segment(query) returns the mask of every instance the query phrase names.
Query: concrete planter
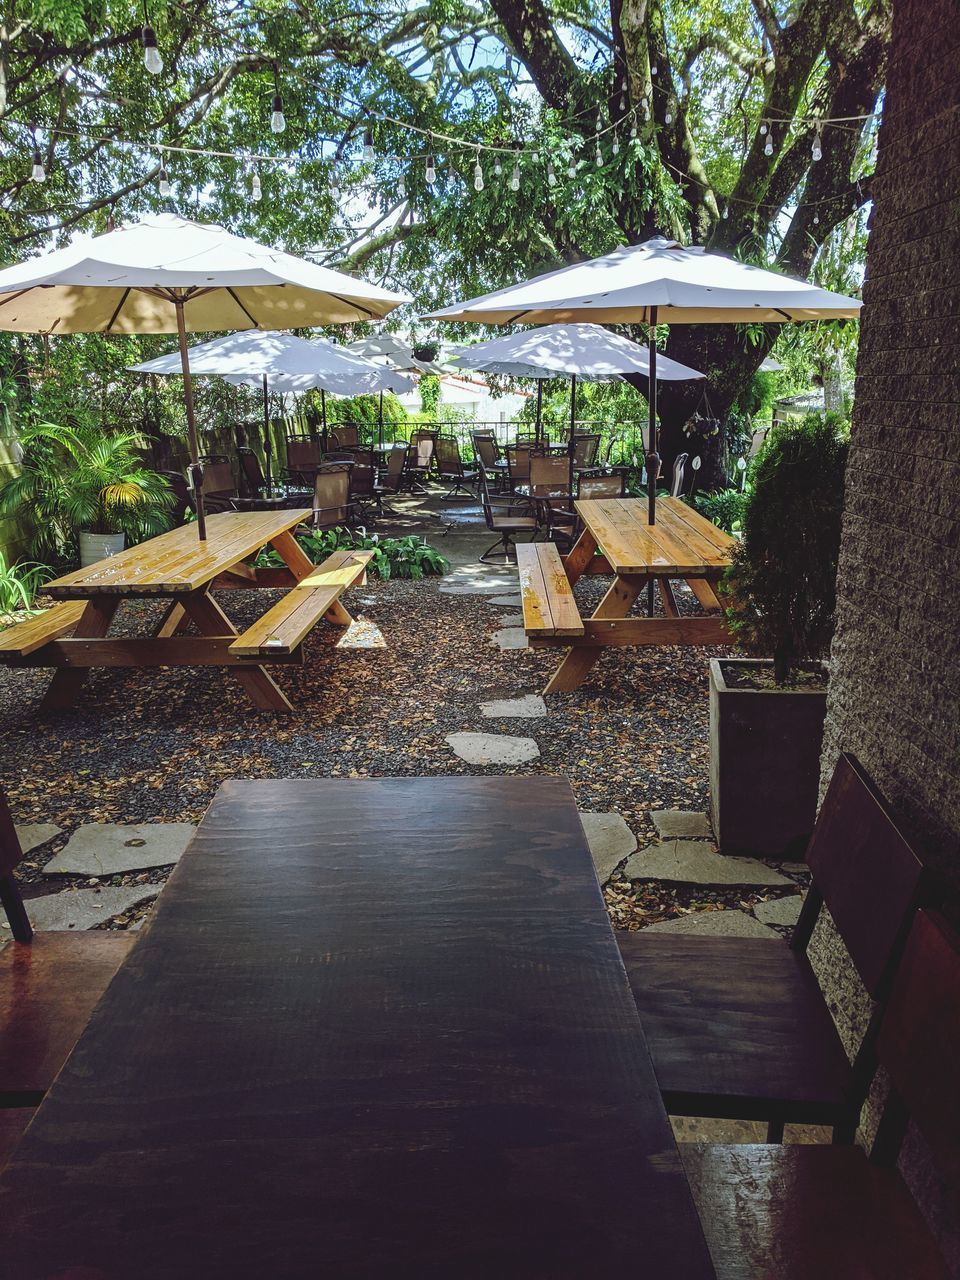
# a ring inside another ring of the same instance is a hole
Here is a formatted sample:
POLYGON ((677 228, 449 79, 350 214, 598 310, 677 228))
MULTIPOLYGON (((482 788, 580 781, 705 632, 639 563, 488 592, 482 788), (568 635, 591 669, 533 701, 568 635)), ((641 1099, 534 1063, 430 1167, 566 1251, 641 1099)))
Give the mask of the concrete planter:
POLYGON ((820 758, 826 703, 826 690, 759 690, 731 687, 724 678, 723 668, 757 666, 759 661, 748 659, 710 660, 710 772, 711 818, 722 852, 788 860, 801 860, 815 821, 819 786, 820 758))
POLYGON ((100 560, 116 555, 124 549, 125 537, 124 533, 108 534, 97 534, 89 532, 80 532, 79 537, 80 561, 82 567, 86 567, 95 563, 100 560))

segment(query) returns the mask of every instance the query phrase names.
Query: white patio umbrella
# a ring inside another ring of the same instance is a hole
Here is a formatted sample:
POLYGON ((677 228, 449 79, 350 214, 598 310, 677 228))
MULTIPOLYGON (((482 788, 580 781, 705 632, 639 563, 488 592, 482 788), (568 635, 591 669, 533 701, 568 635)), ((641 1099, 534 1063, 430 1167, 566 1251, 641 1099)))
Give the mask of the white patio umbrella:
POLYGON ((383 333, 361 338, 346 345, 348 350, 365 358, 373 360, 383 360, 397 369, 408 372, 440 374, 446 371, 446 367, 439 361, 424 362, 414 357, 412 344, 403 340, 397 333, 383 333))
POLYGON ((165 212, 96 237, 82 236, 67 246, 0 272, 0 330, 54 334, 77 332, 178 334, 200 538, 205 538, 199 457, 186 334, 191 331, 294 328, 380 319, 409 298, 235 235, 214 224, 199 224, 165 212))
POLYGON ((862 303, 792 278, 717 255, 658 236, 640 245, 622 247, 607 255, 548 273, 527 281, 438 311, 425 318, 497 324, 542 324, 552 322, 646 323, 649 328, 648 372, 649 438, 647 467, 649 483, 648 519, 655 524, 656 478, 658 467, 656 415, 657 355, 655 340, 657 323, 720 323, 777 322, 857 317, 862 303))
MULTIPOLYGON (((386 390, 405 391, 413 386, 413 381, 388 366, 375 364, 352 353, 323 338, 307 340, 288 333, 245 330, 187 348, 191 375, 217 375, 234 384, 260 385, 263 393, 264 442, 267 486, 271 486, 271 452, 268 399, 270 389, 282 393, 301 393, 315 388, 341 395, 372 394, 386 390)), ((182 373, 180 353, 174 353, 129 367, 131 372, 165 376, 182 373)))
MULTIPOLYGON (((570 448, 572 454, 575 418, 577 381, 608 381, 629 374, 649 375, 648 353, 642 346, 597 324, 553 324, 455 348, 453 354, 454 362, 466 368, 537 380, 537 436, 541 433, 542 381, 560 376, 571 380, 571 419, 570 448)), ((703 378, 704 374, 661 355, 657 367, 657 379, 683 381, 703 378)))

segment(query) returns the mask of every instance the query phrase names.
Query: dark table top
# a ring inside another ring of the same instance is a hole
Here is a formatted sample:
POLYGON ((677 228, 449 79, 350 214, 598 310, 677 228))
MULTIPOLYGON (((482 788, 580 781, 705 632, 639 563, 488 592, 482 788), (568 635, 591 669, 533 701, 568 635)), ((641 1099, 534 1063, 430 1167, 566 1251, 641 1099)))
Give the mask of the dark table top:
POLYGON ((426 779, 233 781, 222 786, 133 951, 113 982, 0 1182, 0 1269, 16 1280, 368 1278, 462 1280, 601 1278, 629 1274, 679 1280, 713 1274, 568 783, 551 777, 459 777, 426 779))

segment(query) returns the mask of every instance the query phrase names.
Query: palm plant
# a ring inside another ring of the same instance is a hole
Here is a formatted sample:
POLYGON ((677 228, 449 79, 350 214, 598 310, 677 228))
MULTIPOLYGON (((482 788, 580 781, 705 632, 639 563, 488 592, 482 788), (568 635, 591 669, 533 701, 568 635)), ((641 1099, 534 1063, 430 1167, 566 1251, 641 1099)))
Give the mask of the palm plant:
POLYGON ((79 531, 95 533, 124 533, 129 543, 140 541, 168 529, 174 496, 166 479, 144 466, 135 451, 143 443, 137 432, 123 431, 107 434, 93 423, 79 421, 69 426, 40 422, 26 426, 19 435, 23 453, 21 472, 0 488, 0 516, 15 516, 26 529, 33 555, 59 561, 72 551, 79 531))

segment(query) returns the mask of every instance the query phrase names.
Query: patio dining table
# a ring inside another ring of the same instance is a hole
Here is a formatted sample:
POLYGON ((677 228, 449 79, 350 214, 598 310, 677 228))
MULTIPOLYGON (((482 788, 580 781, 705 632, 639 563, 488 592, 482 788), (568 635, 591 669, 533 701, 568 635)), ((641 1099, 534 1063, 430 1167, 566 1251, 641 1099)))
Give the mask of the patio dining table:
POLYGON ((551 777, 413 778, 230 781, 222 785, 130 953, 0 1178, 0 1259, 16 1280, 202 1277, 206 1280, 583 1280, 632 1274, 698 1280, 714 1273, 568 781, 551 777))
POLYGON ((213 586, 294 586, 315 570, 290 531, 310 516, 309 509, 215 514, 207 519, 207 540, 199 541, 194 524, 186 524, 111 557, 53 580, 44 590, 58 601, 86 601, 71 637, 57 638, 23 658, 23 665, 51 666, 56 669, 43 703, 45 710, 72 706, 92 666, 155 667, 177 665, 218 665, 230 670, 259 709, 290 710, 290 704, 271 676, 266 665, 301 663, 302 651, 270 654, 256 662, 229 650, 239 632, 212 595, 213 586), (136 599, 167 599, 168 605, 153 636, 107 635, 122 603, 136 599), (246 563, 267 543, 276 549, 290 573, 261 574, 246 563), (199 634, 183 634, 191 621, 199 634))
POLYGON ((583 620, 583 630, 580 636, 546 636, 531 642, 537 647, 571 647, 545 689, 549 693, 577 689, 607 646, 684 645, 703 646, 733 642, 716 589, 728 565, 737 541, 678 498, 667 497, 656 500, 657 523, 651 527, 647 518, 647 500, 633 498, 580 500, 574 504, 584 529, 562 564, 572 588, 586 572, 614 574, 614 582, 590 617, 583 620), (663 617, 628 617, 641 592, 653 583, 663 606, 663 617), (699 615, 681 614, 673 587, 675 581, 685 582, 703 610, 699 615))

